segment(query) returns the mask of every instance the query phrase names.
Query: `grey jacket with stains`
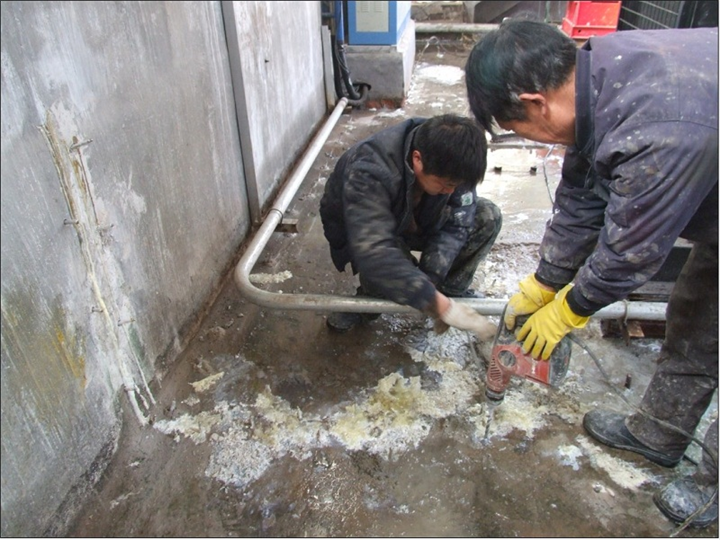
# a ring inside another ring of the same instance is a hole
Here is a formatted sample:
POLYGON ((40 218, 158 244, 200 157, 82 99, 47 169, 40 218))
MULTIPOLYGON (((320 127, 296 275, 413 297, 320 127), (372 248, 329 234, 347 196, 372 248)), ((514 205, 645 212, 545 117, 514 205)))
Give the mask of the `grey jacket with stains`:
POLYGON ((541 246, 541 260, 536 274, 539 280, 558 288, 576 279, 569 303, 576 314, 589 315, 605 306, 622 299, 649 280, 658 271, 679 236, 694 241, 717 242, 718 120, 718 28, 700 28, 680 30, 624 31, 598 38, 591 38, 578 52, 576 70, 576 145, 567 149, 554 209, 541 246))
POLYGON ((477 201, 473 186, 460 186, 450 195, 424 196, 415 215, 418 231, 410 232, 413 215, 412 198, 415 176, 409 164, 414 132, 426 119, 413 118, 384 130, 355 145, 342 155, 327 182, 320 209, 324 232, 330 246, 333 263, 342 272, 348 263, 385 298, 424 311, 434 302, 436 284, 442 282, 468 237, 469 228, 474 225, 477 201), (411 261, 409 250, 423 251, 418 267, 411 261))

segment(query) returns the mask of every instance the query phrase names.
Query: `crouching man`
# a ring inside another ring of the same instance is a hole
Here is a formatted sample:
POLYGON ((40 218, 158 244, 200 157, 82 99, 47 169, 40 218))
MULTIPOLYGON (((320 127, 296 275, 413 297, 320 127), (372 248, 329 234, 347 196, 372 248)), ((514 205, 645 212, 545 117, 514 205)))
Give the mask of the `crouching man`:
MULTIPOLYGON (((467 305, 455 302, 451 298, 475 296, 470 286, 479 263, 487 256, 501 228, 501 214, 499 208, 489 200, 477 197, 475 190, 485 174, 487 145, 484 133, 473 119, 455 115, 444 115, 428 119, 413 118, 384 130, 355 145, 342 155, 326 184, 320 210, 325 236, 328 240, 334 265, 341 273, 350 263, 353 275, 359 274, 358 294, 391 300, 402 305, 409 305, 447 325, 474 332, 483 340, 492 339, 496 326, 467 305), (410 252, 421 252, 419 260, 410 252)), ((330 329, 344 333, 361 322, 378 317, 378 314, 334 313, 326 320, 330 329)))

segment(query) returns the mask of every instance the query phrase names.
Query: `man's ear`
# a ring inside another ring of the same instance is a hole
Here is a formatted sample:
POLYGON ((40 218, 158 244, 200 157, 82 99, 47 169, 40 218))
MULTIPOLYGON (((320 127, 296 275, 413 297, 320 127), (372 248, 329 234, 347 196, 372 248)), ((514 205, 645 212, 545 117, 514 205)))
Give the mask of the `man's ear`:
POLYGON ((418 171, 422 172, 423 168, 421 152, 417 150, 413 150, 412 153, 412 157, 413 167, 414 171, 418 171))
POLYGON ((546 96, 541 93, 523 93, 519 95, 520 100, 524 103, 526 110, 528 114, 537 113, 544 115, 547 111, 547 106, 548 104, 546 96))

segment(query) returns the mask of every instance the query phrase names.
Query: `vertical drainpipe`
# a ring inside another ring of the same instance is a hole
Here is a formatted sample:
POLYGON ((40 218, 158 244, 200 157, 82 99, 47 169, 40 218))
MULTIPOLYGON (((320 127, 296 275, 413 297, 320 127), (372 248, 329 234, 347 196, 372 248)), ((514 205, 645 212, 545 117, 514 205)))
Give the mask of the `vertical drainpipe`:
POLYGON ((344 2, 338 0, 334 0, 334 12, 336 24, 336 39, 339 44, 345 44, 344 23, 344 2))
POLYGON ((234 6, 235 2, 224 0, 221 5, 226 37, 237 121, 247 196, 251 222, 254 226, 259 224, 262 218, 260 198, 256 170, 248 112, 247 102, 245 94, 242 67, 234 6))

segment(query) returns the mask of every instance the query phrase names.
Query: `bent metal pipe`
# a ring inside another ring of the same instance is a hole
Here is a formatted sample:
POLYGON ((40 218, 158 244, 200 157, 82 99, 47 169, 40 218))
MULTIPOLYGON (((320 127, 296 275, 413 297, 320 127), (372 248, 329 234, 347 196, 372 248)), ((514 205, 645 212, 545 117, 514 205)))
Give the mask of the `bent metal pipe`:
MULTIPOLYGON (((290 294, 265 291, 255 286, 249 279, 250 274, 271 236, 281 222, 287 208, 348 103, 347 98, 342 98, 335 107, 331 115, 313 140, 272 207, 235 268, 234 277, 236 284, 242 293, 253 303, 267 308, 289 310, 334 311, 371 313, 417 313, 414 308, 386 300, 348 296, 321 294, 290 294)), ((597 312, 593 317, 607 319, 665 321, 666 302, 617 302, 597 312)), ((482 315, 501 315, 508 299, 472 298, 474 299, 456 299, 457 302, 467 304, 482 315)))

